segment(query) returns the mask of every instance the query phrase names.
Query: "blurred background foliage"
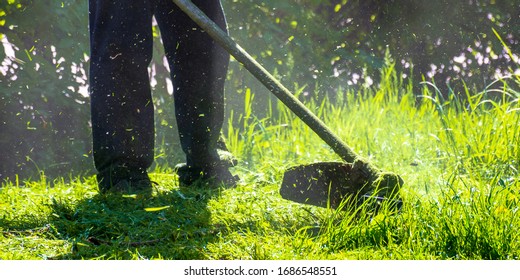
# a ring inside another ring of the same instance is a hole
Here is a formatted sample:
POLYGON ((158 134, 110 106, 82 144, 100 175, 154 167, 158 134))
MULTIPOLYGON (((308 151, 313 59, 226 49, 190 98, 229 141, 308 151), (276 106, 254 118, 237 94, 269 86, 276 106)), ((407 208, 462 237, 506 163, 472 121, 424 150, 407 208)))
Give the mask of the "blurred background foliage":
MULTIPOLYGON (((433 81, 444 95, 457 94, 465 85, 480 90, 493 81, 512 74, 520 74, 519 65, 520 3, 516 1, 484 0, 390 0, 386 1, 340 0, 289 0, 283 1, 223 0, 231 35, 269 70, 290 88, 304 88, 302 98, 327 98, 332 102, 347 89, 377 85, 380 70, 388 61, 388 53, 404 79, 410 79, 419 95, 421 81, 433 81)), ((88 0, 0 0, 0 34, 3 50, 0 54, 0 179, 34 176, 43 171, 49 176, 93 173, 91 154, 88 87, 88 0)), ((156 164, 162 166, 173 165, 183 159, 178 142, 173 111, 172 87, 160 42, 160 30, 153 28, 156 39, 153 63, 149 66, 156 108, 156 125, 157 143, 156 164)), ((261 118, 271 114, 269 103, 274 102, 269 93, 236 62, 231 62, 227 86, 227 110, 239 115, 242 109, 244 92, 249 91, 256 94, 255 115, 261 118)))

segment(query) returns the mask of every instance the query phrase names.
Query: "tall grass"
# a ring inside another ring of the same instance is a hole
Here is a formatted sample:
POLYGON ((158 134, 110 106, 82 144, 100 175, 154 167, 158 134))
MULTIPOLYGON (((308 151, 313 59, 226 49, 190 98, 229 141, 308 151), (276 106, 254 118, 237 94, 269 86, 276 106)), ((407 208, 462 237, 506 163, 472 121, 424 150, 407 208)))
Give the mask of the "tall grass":
MULTIPOLYGON (((396 216, 388 212, 375 216, 361 209, 330 214, 320 221, 321 232, 317 240, 324 243, 331 253, 363 251, 354 257, 382 258, 499 259, 518 257, 519 241, 516 229, 518 225, 518 212, 519 126, 518 98, 520 94, 509 87, 507 83, 518 84, 518 78, 497 81, 481 92, 473 92, 467 87, 463 93, 442 93, 432 84, 425 84, 420 95, 412 91, 412 85, 404 83, 391 66, 383 70, 380 86, 355 92, 339 92, 340 103, 332 103, 326 99, 318 104, 311 100, 307 105, 361 155, 367 157, 383 169, 399 173, 405 178, 406 184, 400 193, 405 199, 405 208, 396 216)), ((287 166, 317 161, 339 160, 329 148, 283 106, 279 106, 280 115, 268 129, 263 128, 267 120, 243 119, 245 130, 229 129, 230 133, 243 136, 240 145, 231 144, 236 154, 242 154, 243 146, 259 162, 277 166, 287 166)), ((295 89, 297 96, 302 89, 295 89)))
MULTIPOLYGON (((293 165, 322 161, 340 161, 339 157, 308 128, 281 104, 274 103, 267 118, 255 117, 255 94, 250 90, 245 91, 243 113, 231 113, 226 134, 228 147, 241 161, 234 171, 243 179, 236 189, 191 189, 179 188, 176 175, 164 168, 152 173, 152 179, 159 183, 151 198, 127 197, 104 197, 98 195, 93 177, 54 181, 4 182, 0 191, 0 258, 7 259, 249 259, 516 259, 520 256, 519 227, 519 126, 518 93, 507 85, 519 83, 517 78, 498 81, 480 92, 468 89, 460 94, 439 93, 433 84, 425 84, 421 93, 414 92, 412 84, 403 81, 390 63, 382 72, 383 79, 379 85, 357 91, 340 90, 335 103, 328 100, 306 100, 307 105, 356 151, 382 169, 400 174, 406 182, 401 191, 403 206, 399 212, 384 204, 376 214, 368 203, 358 208, 347 205, 341 210, 332 210, 303 205, 284 200, 278 195, 278 187, 285 169, 293 165)), ((308 88, 295 86, 295 94, 303 99, 308 88)))

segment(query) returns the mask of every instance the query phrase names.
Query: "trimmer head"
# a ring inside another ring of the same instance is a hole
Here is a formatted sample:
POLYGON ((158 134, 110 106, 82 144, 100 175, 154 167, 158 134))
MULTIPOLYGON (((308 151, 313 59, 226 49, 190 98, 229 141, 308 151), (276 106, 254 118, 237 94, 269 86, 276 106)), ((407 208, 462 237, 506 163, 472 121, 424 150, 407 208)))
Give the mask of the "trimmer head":
MULTIPOLYGON (((343 200, 348 197, 355 200, 356 203, 360 204, 364 201, 371 198, 380 202, 386 199, 390 199, 394 202, 400 188, 404 183, 400 176, 393 173, 381 171, 365 161, 358 159, 354 163, 336 162, 322 162, 305 165, 296 166, 291 168, 285 172, 280 191, 281 196, 285 199, 301 203, 322 207, 329 207, 334 209, 340 206, 343 200)), ((400 204, 399 200, 396 204, 400 204)))

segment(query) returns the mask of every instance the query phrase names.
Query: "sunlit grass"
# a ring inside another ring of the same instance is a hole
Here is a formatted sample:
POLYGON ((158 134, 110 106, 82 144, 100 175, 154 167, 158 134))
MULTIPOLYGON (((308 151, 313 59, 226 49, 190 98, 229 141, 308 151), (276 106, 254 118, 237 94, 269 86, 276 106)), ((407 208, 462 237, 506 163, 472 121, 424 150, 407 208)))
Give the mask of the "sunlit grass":
MULTIPOLYGON (((237 188, 213 190, 179 188, 176 176, 165 166, 150 175, 158 183, 151 198, 129 197, 103 197, 98 195, 93 176, 50 181, 42 175, 40 180, 25 182, 4 182, 0 191, 0 258, 5 259, 517 259, 520 255, 518 210, 519 204, 519 129, 518 94, 506 84, 519 82, 516 78, 495 83, 481 92, 468 92, 446 98, 432 85, 426 84, 421 94, 412 92, 412 85, 403 83, 391 66, 382 71, 384 79, 379 86, 355 92, 340 89, 337 103, 308 101, 308 106, 357 152, 375 163, 379 168, 400 174, 406 182, 401 191, 404 207, 398 212, 384 206, 380 212, 374 214, 369 205, 354 208, 347 205, 343 210, 331 210, 302 205, 282 199, 277 192, 284 170, 293 165, 322 161, 337 161, 341 160, 316 135, 282 105, 278 105, 278 117, 258 119, 253 112, 254 93, 249 90, 245 92, 244 113, 232 113, 226 135, 228 147, 241 161, 234 171, 243 179, 237 188)), ((295 93, 300 94, 306 89, 296 86, 295 93)))

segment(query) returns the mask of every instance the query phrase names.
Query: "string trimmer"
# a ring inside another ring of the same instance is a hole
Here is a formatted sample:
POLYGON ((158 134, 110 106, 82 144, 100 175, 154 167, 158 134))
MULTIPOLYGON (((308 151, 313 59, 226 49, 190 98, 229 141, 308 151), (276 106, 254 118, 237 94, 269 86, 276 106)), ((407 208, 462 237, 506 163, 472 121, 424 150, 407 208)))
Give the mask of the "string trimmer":
POLYGON ((282 197, 291 201, 324 207, 337 208, 345 198, 350 197, 360 202, 369 196, 381 200, 392 197, 398 193, 399 188, 403 185, 403 181, 399 175, 389 172, 384 172, 359 156, 345 143, 338 137, 317 117, 285 87, 254 59, 195 5, 190 0, 171 0, 185 13, 238 61, 307 125, 346 162, 323 162, 293 167, 285 172, 280 192, 282 197))

